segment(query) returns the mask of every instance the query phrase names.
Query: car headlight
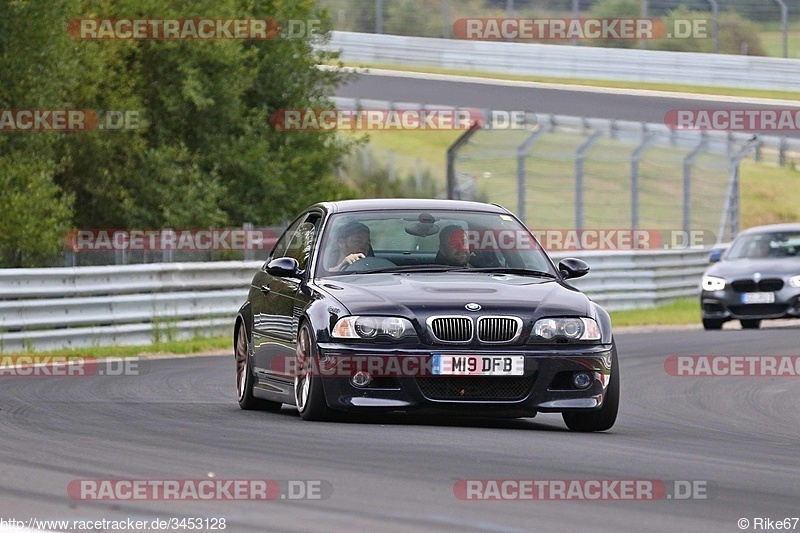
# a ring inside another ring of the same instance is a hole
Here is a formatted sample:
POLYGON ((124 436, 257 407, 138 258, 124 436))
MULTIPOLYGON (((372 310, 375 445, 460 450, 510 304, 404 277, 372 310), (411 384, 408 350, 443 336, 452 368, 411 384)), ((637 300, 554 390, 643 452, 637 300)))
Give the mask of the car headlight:
POLYGON ((800 275, 792 277, 791 277, 788 282, 790 286, 797 288, 800 288, 800 275))
POLYGON ((373 339, 381 337, 383 338, 398 339, 416 334, 415 330, 410 321, 404 318, 398 317, 360 316, 348 316, 338 320, 332 331, 333 338, 360 339, 373 339))
POLYGON ((723 290, 726 285, 726 280, 722 278, 711 276, 703 276, 702 281, 702 286, 703 290, 708 291, 714 291, 723 290))
POLYGON ((589 341, 600 340, 601 337, 600 330, 595 320, 589 318, 576 317, 572 318, 546 318, 538 320, 534 325, 532 334, 545 340, 552 340, 558 338, 565 338, 569 340, 582 341, 589 341))

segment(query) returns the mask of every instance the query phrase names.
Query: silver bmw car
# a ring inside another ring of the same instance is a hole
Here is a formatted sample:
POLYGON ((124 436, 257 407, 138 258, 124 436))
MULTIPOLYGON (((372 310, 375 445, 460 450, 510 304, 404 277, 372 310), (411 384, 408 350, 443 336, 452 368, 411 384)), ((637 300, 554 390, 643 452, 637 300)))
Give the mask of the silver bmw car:
POLYGON ((758 329, 763 319, 800 318, 800 224, 777 224, 750 228, 740 233, 725 252, 711 252, 710 261, 714 264, 707 269, 702 279, 701 305, 703 327, 708 330, 720 329, 725 321, 739 320, 743 329, 758 329))

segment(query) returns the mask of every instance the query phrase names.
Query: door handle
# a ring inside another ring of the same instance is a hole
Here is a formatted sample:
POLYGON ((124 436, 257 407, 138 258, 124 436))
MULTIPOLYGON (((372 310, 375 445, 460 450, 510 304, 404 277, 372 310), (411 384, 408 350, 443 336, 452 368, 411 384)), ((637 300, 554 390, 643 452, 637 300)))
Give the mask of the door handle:
POLYGON ((265 295, 268 295, 271 291, 270 287, 267 285, 263 285, 260 287, 260 291, 265 295))

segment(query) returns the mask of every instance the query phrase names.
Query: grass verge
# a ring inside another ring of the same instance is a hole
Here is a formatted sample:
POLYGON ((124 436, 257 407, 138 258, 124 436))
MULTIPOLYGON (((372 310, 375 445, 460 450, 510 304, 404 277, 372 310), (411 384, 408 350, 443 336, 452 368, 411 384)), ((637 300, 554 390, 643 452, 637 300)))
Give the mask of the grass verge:
POLYGON ((697 298, 686 298, 652 308, 618 311, 610 312, 613 327, 653 325, 672 325, 701 324, 700 306, 697 298))

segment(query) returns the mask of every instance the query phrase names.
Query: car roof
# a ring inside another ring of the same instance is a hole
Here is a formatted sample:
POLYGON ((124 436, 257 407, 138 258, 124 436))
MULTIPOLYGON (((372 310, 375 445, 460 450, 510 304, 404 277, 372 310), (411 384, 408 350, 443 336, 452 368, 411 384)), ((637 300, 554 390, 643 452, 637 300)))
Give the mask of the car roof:
POLYGON ((331 213, 340 213, 379 210, 430 210, 475 211, 505 214, 510 213, 506 208, 495 204, 457 200, 429 199, 397 198, 382 198, 380 199, 369 199, 347 200, 331 202, 321 202, 312 207, 321 207, 331 213))
POLYGON ((775 232, 791 232, 800 231, 800 223, 781 223, 783 224, 763 225, 749 228, 739 233, 740 235, 747 234, 753 234, 775 232))

